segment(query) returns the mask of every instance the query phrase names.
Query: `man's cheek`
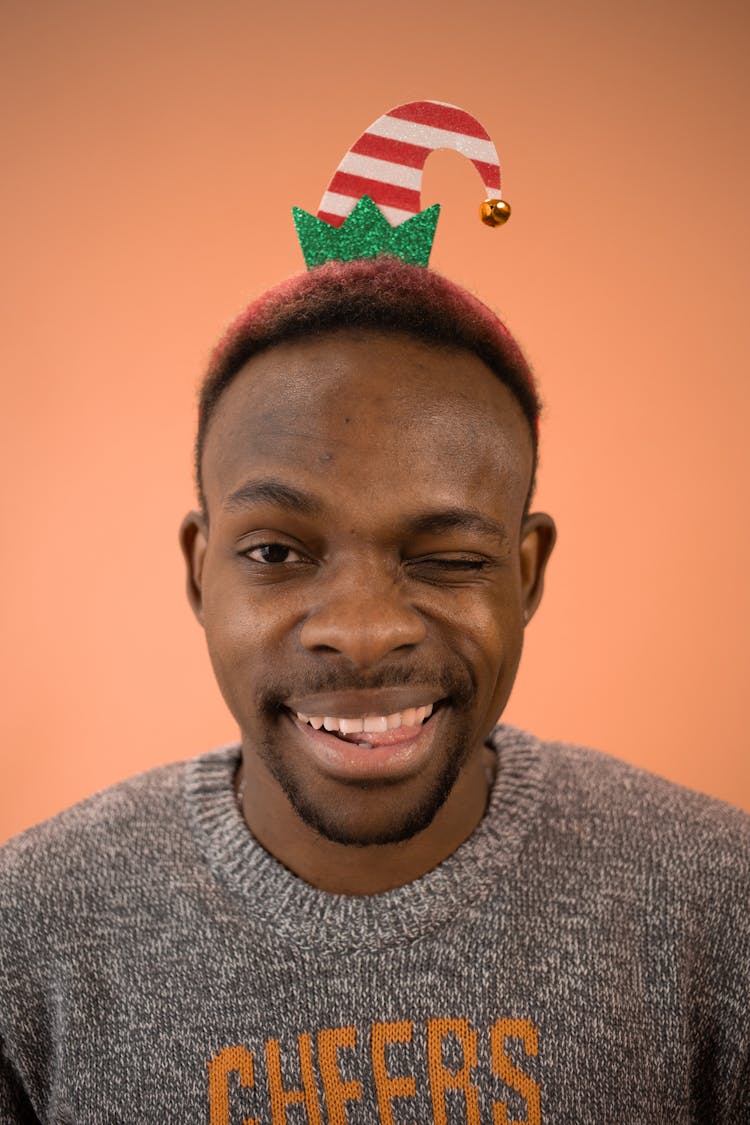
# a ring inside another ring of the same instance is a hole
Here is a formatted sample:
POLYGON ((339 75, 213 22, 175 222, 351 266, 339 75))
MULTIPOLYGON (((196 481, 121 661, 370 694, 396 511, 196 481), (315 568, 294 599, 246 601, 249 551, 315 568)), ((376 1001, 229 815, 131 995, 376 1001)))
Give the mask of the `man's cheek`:
POLYGON ((487 622, 485 631, 476 633, 477 643, 474 660, 474 666, 478 673, 477 682, 484 686, 485 698, 479 702, 495 720, 506 704, 520 659, 523 636, 521 628, 514 620, 500 620, 496 619, 487 622))
POLYGON ((251 695, 249 679, 253 663, 257 664, 257 658, 247 630, 237 616, 223 614, 219 620, 213 617, 209 618, 206 623, 206 642, 212 666, 223 695, 234 712, 234 701, 241 702, 244 696, 246 702, 251 695))

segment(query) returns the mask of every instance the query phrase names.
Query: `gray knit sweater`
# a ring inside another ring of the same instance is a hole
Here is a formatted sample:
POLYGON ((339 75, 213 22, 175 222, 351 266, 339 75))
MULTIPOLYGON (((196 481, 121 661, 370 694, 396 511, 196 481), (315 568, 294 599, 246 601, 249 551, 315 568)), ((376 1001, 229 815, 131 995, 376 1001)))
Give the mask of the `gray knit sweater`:
POLYGON ((750 816, 592 751, 540 741, 503 726, 493 736, 500 765, 488 812, 470 839, 434 871, 401 889, 370 897, 338 896, 316 890, 290 873, 255 842, 240 815, 231 786, 240 753, 235 746, 147 772, 88 799, 0 848, 0 1122, 63 1125, 377 1125, 507 1125, 518 1122, 552 1125, 737 1125, 750 1121, 750 816))

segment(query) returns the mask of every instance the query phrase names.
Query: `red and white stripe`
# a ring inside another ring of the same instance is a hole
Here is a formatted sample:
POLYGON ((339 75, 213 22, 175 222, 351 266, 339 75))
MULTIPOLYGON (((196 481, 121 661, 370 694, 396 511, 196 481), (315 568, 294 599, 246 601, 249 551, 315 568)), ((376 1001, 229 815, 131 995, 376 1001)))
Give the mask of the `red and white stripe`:
POLYGON ((487 197, 500 198, 500 169, 496 149, 488 134, 473 116, 453 105, 434 101, 417 101, 394 108, 371 125, 346 154, 335 173, 321 201, 317 217, 336 227, 341 225, 363 195, 368 195, 378 206, 391 225, 396 226, 421 210, 422 173, 427 157, 436 149, 450 149, 461 153, 471 160, 483 180, 487 197))

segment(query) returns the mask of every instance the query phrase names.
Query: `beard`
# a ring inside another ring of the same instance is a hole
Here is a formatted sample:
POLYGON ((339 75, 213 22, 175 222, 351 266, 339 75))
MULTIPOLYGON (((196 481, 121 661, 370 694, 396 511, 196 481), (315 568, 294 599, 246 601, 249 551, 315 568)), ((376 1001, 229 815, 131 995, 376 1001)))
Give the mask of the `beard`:
MULTIPOLYGON (((451 751, 431 785, 418 802, 394 815, 389 823, 377 829, 350 828, 335 808, 315 801, 300 782, 299 778, 279 756, 270 742, 262 743, 259 754, 282 789, 296 813, 305 824, 323 838, 334 843, 357 847, 396 844, 409 840, 428 827, 449 796, 472 747, 472 741, 466 732, 453 740, 451 751)), ((377 790, 379 801, 388 804, 388 791, 404 783, 397 781, 360 782, 349 782, 350 789, 364 793, 377 790)))
POLYGON ((457 662, 454 666, 433 669, 398 666, 378 670, 376 675, 356 677, 332 672, 312 674, 304 684, 267 685, 259 691, 257 711, 267 719, 266 730, 277 724, 284 707, 284 701, 298 694, 394 687, 408 684, 417 688, 429 685, 454 714, 448 750, 437 772, 412 804, 398 800, 397 789, 409 783, 402 780, 354 781, 346 783, 355 804, 359 794, 368 805, 377 802, 381 813, 391 806, 391 816, 378 816, 379 827, 352 826, 341 801, 332 803, 310 790, 303 775, 286 759, 273 738, 268 736, 255 743, 258 755, 304 824, 328 841, 355 847, 395 844, 409 840, 428 827, 449 796, 472 749, 472 711, 477 689, 471 672, 457 662))

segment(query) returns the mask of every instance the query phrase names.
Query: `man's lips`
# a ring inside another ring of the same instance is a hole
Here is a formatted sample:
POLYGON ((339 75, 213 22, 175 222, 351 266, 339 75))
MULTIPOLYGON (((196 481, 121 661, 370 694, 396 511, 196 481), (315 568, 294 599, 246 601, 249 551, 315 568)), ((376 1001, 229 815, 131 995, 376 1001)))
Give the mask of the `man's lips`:
POLYGON ((383 731, 371 732, 363 731, 345 735, 315 728, 302 720, 295 713, 288 713, 290 720, 300 733, 302 740, 301 746, 326 774, 343 781, 391 781, 407 777, 420 769, 431 755, 435 724, 440 718, 432 714, 421 723, 383 731))
POLYGON ((298 712, 294 714, 298 721, 317 730, 324 730, 337 736, 359 744, 382 745, 392 745, 412 737, 419 728, 432 714, 434 709, 433 704, 417 708, 413 708, 387 715, 371 715, 354 718, 331 716, 308 716, 298 712))

